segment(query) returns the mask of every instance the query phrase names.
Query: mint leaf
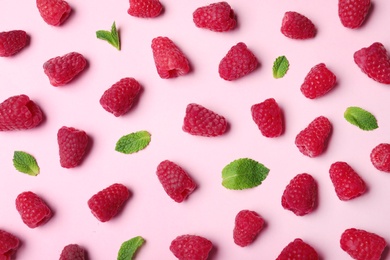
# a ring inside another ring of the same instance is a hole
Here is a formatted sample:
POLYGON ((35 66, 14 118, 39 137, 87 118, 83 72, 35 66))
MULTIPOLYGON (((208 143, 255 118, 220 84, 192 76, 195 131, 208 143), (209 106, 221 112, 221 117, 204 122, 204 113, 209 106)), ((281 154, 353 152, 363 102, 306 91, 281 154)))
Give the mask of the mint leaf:
POLYGON ((267 176, 270 170, 262 164, 254 160, 247 158, 241 158, 236 160, 235 160, 224 167, 222 171, 222 184, 225 188, 235 190, 239 190, 251 188, 255 187, 261 184, 262 182, 267 176))
POLYGON ((114 21, 111 27, 111 34, 113 39, 116 44, 114 45, 119 51, 120 49, 120 44, 119 33, 116 27, 116 25, 114 21))
POLYGON ((108 42, 112 45, 119 50, 120 50, 120 44, 119 33, 116 27, 116 25, 114 21, 111 27, 111 31, 102 30, 98 30, 96 33, 97 38, 100 39, 104 40, 108 42))
POLYGON ((377 120, 376 119, 374 115, 373 115, 369 112, 359 107, 348 107, 344 113, 344 118, 350 123, 358 127, 363 130, 368 131, 378 128, 377 120))
POLYGON ((32 176, 36 176, 40 173, 40 169, 35 158, 31 155, 25 152, 21 151, 15 151, 14 153, 13 160, 13 164, 16 170, 20 172, 25 173, 32 176))
POLYGON ((118 253, 117 260, 129 260, 133 259, 133 257, 137 249, 143 245, 145 241, 141 236, 136 236, 138 237, 135 237, 122 243, 118 253))
POLYGON ((289 68, 289 62, 285 56, 280 56, 274 61, 273 68, 273 74, 274 78, 282 78, 287 72, 289 68))
POLYGON ((145 148, 149 144, 151 140, 151 136, 149 132, 143 130, 143 131, 134 132, 127 135, 123 136, 117 141, 115 149, 117 151, 125 154, 129 154, 137 152, 145 148))

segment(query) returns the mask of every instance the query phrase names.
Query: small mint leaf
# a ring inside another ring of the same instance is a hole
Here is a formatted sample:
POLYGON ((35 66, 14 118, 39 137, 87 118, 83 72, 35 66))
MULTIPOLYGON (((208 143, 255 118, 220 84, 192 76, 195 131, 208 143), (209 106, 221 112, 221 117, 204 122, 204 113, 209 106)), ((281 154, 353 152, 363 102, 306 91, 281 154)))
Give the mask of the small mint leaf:
POLYGON ((289 62, 285 56, 280 56, 274 61, 273 68, 273 75, 276 79, 284 77, 284 76, 287 72, 289 68, 289 62))
POLYGON ((21 151, 15 151, 14 153, 13 160, 13 164, 16 170, 20 172, 25 173, 32 176, 36 176, 40 173, 40 169, 35 158, 31 155, 25 152, 21 151))
POLYGON ((145 240, 140 236, 136 236, 138 237, 135 237, 122 243, 118 253, 117 260, 132 260, 138 248, 142 246, 144 244, 145 240))
POLYGON ((97 38, 108 41, 108 43, 109 41, 111 45, 112 44, 114 43, 111 35, 111 32, 103 30, 100 30, 96 32, 96 34, 97 38))
POLYGON ((115 46, 119 51, 120 49, 120 44, 119 33, 116 27, 116 25, 114 21, 111 28, 111 34, 113 39, 116 44, 115 46))
POLYGON ((127 154, 135 153, 147 147, 151 140, 151 136, 149 132, 143 130, 137 132, 131 133, 127 135, 123 136, 117 141, 116 145, 115 150, 122 153, 127 154))
POLYGON ((96 35, 98 39, 100 39, 104 40, 108 42, 113 46, 119 50, 120 50, 120 44, 119 33, 116 27, 116 25, 114 21, 111 27, 111 31, 101 30, 96 31, 96 35))
POLYGON ((263 180, 265 180, 270 170, 262 164, 254 160, 247 158, 241 158, 236 160, 235 160, 224 167, 222 171, 222 184, 225 188, 235 190, 240 190, 252 188, 257 186, 261 184, 263 180))
POLYGON ((376 119, 374 115, 373 115, 369 112, 359 107, 348 107, 344 113, 344 118, 350 123, 358 127, 363 130, 368 131, 373 130, 378 128, 377 120, 376 119))

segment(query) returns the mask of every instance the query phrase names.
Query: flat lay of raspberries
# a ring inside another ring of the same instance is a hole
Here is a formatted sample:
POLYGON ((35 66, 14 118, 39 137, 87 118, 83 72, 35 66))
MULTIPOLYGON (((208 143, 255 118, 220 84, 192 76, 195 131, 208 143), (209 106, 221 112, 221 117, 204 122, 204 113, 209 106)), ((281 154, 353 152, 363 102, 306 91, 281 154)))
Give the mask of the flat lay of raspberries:
MULTIPOLYGON (((165 26, 165 21, 180 11, 178 2, 157 0, 129 0, 120 6, 129 23, 114 21, 110 31, 94 28, 68 38, 70 42, 50 45, 50 51, 35 56, 30 68, 45 93, 37 95, 34 79, 30 78, 28 88, 17 88, 18 78, 24 79, 26 70, 13 64, 28 57, 45 34, 71 35, 75 22, 85 11, 77 1, 53 0, 36 0, 32 14, 45 30, 34 32, 21 26, 0 30, 0 66, 12 70, 14 74, 0 76, 0 86, 13 92, 0 92, 0 142, 3 142, 0 163, 11 169, 0 174, 0 188, 13 193, 1 192, 0 215, 7 214, 5 221, 12 218, 12 226, 0 218, 0 260, 35 259, 26 254, 36 242, 34 236, 46 243, 38 249, 42 259, 56 258, 62 260, 107 259, 98 252, 110 251, 106 254, 119 260, 142 259, 214 260, 265 259, 263 254, 278 260, 328 260, 329 250, 346 259, 367 260, 389 259, 390 225, 376 220, 378 214, 389 214, 389 207, 382 204, 383 212, 371 212, 363 206, 377 203, 372 196, 388 190, 390 167, 390 140, 386 129, 387 119, 379 116, 386 106, 377 107, 354 103, 353 95, 365 100, 371 95, 342 89, 351 80, 336 64, 342 58, 326 49, 318 50, 319 40, 335 48, 333 40, 342 46, 340 52, 348 49, 353 82, 361 81, 373 93, 378 89, 384 92, 390 83, 390 42, 375 38, 361 38, 381 7, 380 0, 342 0, 321 2, 332 7, 333 16, 326 19, 349 37, 356 37, 357 46, 344 46, 342 39, 328 38, 330 27, 305 8, 294 8, 292 3, 279 3, 280 10, 273 10, 279 18, 265 22, 268 32, 256 31, 249 37, 240 37, 247 25, 244 8, 251 8, 251 2, 228 1, 191 3, 192 11, 179 14, 187 20, 165 26), (50 233, 65 222, 65 217, 77 221, 77 225, 63 226, 70 234, 50 233), (129 33, 140 23, 148 37, 141 50, 137 49, 145 38, 129 33), (273 41, 272 50, 263 49, 250 39, 259 38, 264 42, 273 41), (322 222, 318 230, 333 229, 324 235, 313 226, 319 218, 322 222), (192 37, 185 43, 192 30, 200 35, 195 45, 192 37), (332 155, 353 145, 346 156, 332 155), (342 141, 339 133, 360 138, 342 141), (99 236, 101 244, 88 243, 88 239, 99 236), (346 106, 344 111, 333 105, 331 99, 346 106), (128 54, 143 53, 142 62, 128 54), (300 59, 293 48, 305 48, 300 59), (202 62, 214 70, 206 72, 200 68, 202 62), (375 143, 368 150, 358 142, 375 143), (119 76, 115 72, 125 67, 126 74, 119 76), (95 71, 106 68, 107 76, 95 71), (103 39, 118 49, 103 43, 97 39, 103 39), (1 80, 15 77, 15 83, 1 80), (166 132, 170 132, 170 140, 163 139, 166 132), (125 62, 136 64, 127 69, 125 62), (181 111, 169 110, 180 105, 181 111), (200 86, 196 76, 203 76, 200 86), (77 48, 77 42, 88 49, 77 48), (63 100, 71 100, 64 108, 63 100), (26 145, 26 137, 34 144, 26 145), (308 112, 296 115, 298 110, 308 112), (118 250, 111 251, 114 243, 118 250), (283 48, 284 43, 293 49, 283 48)), ((321 4, 311 4, 311 8, 321 8, 321 4)), ((7 9, 7 4, 0 3, 0 9, 7 9)), ((106 19, 104 13, 93 14, 106 19)), ((18 12, 10 7, 6 12, 18 12)), ((96 12, 92 6, 87 12, 96 12)))

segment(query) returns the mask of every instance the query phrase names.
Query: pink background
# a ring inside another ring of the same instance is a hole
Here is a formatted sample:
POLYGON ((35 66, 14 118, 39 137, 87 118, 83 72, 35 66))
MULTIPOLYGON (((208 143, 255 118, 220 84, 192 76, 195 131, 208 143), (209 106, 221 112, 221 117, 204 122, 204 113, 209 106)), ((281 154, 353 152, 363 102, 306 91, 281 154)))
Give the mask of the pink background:
POLYGON ((26 94, 42 108, 47 119, 36 129, 20 132, 0 132, 0 228, 10 231, 21 239, 22 245, 17 253, 17 259, 58 259, 62 248, 69 243, 77 243, 86 248, 90 259, 98 260, 115 259, 121 243, 135 236, 143 236, 147 243, 138 251, 137 259, 175 259, 169 248, 170 243, 177 235, 194 234, 204 236, 213 242, 215 248, 210 259, 274 259, 289 242, 299 237, 313 246, 323 259, 351 259, 339 246, 340 235, 346 228, 355 227, 377 233, 390 242, 389 205, 390 175, 375 169, 370 162, 369 153, 378 143, 390 142, 389 87, 375 82, 362 73, 353 61, 353 52, 378 40, 389 49, 390 0, 374 0, 371 14, 362 28, 355 30, 343 28, 337 16, 337 0, 228 1, 238 16, 238 29, 227 33, 217 33, 198 28, 192 22, 192 12, 198 7, 212 3, 204 0, 194 1, 161 0, 166 10, 156 19, 135 18, 127 15, 128 1, 68 0, 74 11, 62 27, 50 27, 41 18, 33 1, 1 0, 0 5, 0 25, 2 31, 24 29, 31 37, 30 45, 13 58, 0 58, 0 100, 19 94, 26 94), (312 213, 301 218, 282 208, 280 201, 284 188, 292 177, 301 172, 311 173, 319 184, 319 207, 312 213), (191 62, 192 73, 175 79, 162 80, 156 72, 150 46, 152 38, 167 35, 181 48, 191 62), (181 130, 186 105, 192 102, 199 103, 226 117, 230 124, 230 130, 222 137, 212 138, 191 136, 181 130), (259 187, 242 191, 227 190, 221 184, 221 170, 232 160, 249 157, 262 163, 270 169, 269 177, 259 187), (142 84, 143 90, 138 103, 127 115, 117 118, 100 107, 99 99, 106 89, 123 77, 134 77, 142 84), (84 129, 92 139, 92 148, 81 165, 73 169, 60 168, 56 132, 63 125, 84 129), (184 202, 179 204, 170 199, 164 191, 155 174, 157 164, 167 158, 182 166, 197 182, 199 188, 184 202), (115 182, 124 183, 133 193, 120 215, 106 223, 100 223, 90 212, 86 202, 92 195, 115 182), (328 116, 334 127, 327 152, 317 158, 309 158, 302 155, 294 145, 295 135, 318 115, 328 116), (218 76, 218 63, 231 47, 241 41, 246 43, 260 61, 261 67, 250 75, 233 82, 225 81, 218 76), (53 57, 63 55, 72 51, 82 52, 90 65, 76 80, 63 87, 52 87, 42 69, 43 62, 53 57), (329 177, 329 166, 336 161, 347 161, 361 176, 370 188, 365 195, 348 202, 338 200, 329 177), (282 137, 269 139, 262 136, 251 118, 250 107, 270 97, 274 97, 284 111, 286 128, 282 137), (14 204, 17 194, 28 190, 35 192, 47 202, 54 212, 53 218, 43 226, 32 230, 22 223, 14 204), (315 101, 304 98, 299 89, 309 69, 322 61, 338 76, 337 88, 315 101), (235 215, 242 209, 256 210, 266 220, 266 227, 252 245, 242 248, 234 244, 232 237, 235 215), (280 33, 281 20, 285 11, 296 11, 308 16, 319 29, 315 39, 303 41, 288 39, 280 33), (136 154, 126 155, 114 151, 116 141, 124 134, 147 129, 152 135, 151 145, 136 154), (343 114, 348 106, 359 106, 373 113, 378 120, 379 129, 369 132, 363 131, 345 121, 343 114), (36 178, 17 172, 11 163, 14 150, 26 151, 37 159, 41 172, 36 178), (122 50, 118 51, 107 43, 96 38, 95 31, 109 28, 114 20, 120 31, 122 50), (291 65, 284 79, 273 79, 272 63, 279 55, 286 55, 291 65))

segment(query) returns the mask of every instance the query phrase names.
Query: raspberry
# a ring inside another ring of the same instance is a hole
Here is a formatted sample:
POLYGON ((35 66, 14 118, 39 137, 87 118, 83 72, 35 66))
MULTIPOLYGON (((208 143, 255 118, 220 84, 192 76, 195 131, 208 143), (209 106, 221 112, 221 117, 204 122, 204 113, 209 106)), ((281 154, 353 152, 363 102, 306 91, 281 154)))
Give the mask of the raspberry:
POLYGON ((282 22, 281 30, 282 34, 289 38, 294 39, 307 39, 315 37, 317 30, 315 26, 310 19, 303 15, 299 13, 293 11, 285 12, 282 22))
POLYGON ((22 49, 28 44, 29 37, 25 31, 21 30, 11 30, 13 31, 0 32, 0 57, 7 57, 12 56, 19 52, 22 49))
POLYGON ((187 104, 186 112, 182 129, 183 131, 193 135, 201 136, 212 137, 218 136, 224 134, 227 128, 227 123, 226 119, 222 116, 214 112, 209 109, 202 106, 194 103, 187 104))
POLYGON ((152 18, 156 17, 160 15, 163 9, 163 7, 159 0, 129 0, 130 6, 128 10, 128 14, 135 17, 146 18, 152 18))
POLYGON ((237 23, 234 11, 231 7, 227 2, 217 2, 206 6, 200 7, 195 10, 193 14, 193 21, 197 27, 202 28, 208 29, 212 31, 219 32, 223 32, 235 29, 237 23))
POLYGON ((83 248, 77 244, 69 244, 63 248, 62 252, 61 252, 59 260, 82 260, 86 259, 86 253, 84 249, 85 248, 83 248))
POLYGON ((22 95, 13 96, 0 103, 0 131, 23 130, 34 128, 40 124, 43 118, 42 112, 39 106, 35 103, 26 95, 22 94, 22 95))
POLYGON ((45 62, 43 66, 45 74, 47 75, 50 81, 51 85, 56 86, 62 86, 68 83, 80 73, 83 71, 86 66, 87 62, 83 55, 75 52, 71 52, 63 56, 54 57, 45 62))
POLYGON ((61 25, 68 17, 69 16, 71 12, 71 8, 67 2, 62 0, 37 0, 36 3, 41 16, 46 23, 50 25, 57 26, 61 25))
POLYGON ((157 37, 152 40, 151 46, 155 63, 159 76, 164 79, 177 77, 189 73, 190 67, 188 59, 172 40, 167 37, 157 37))
POLYGON ((113 114, 117 117, 123 115, 129 111, 133 104, 141 89, 141 85, 133 78, 123 78, 108 89, 104 92, 100 100, 100 103, 105 110, 113 114))
POLYGON ((0 259, 13 259, 10 257, 12 257, 18 248, 20 244, 20 242, 18 238, 12 234, 4 230, 0 230, 0 259))
POLYGON ((340 200, 346 201, 352 199, 361 195, 366 191, 366 186, 364 182, 361 177, 357 174, 351 166, 345 162, 336 162, 331 165, 329 171, 331 180, 334 186, 336 193, 340 200))
POLYGON ((220 77, 226 80, 231 81, 238 79, 247 75, 255 70, 259 66, 259 62, 255 56, 247 47, 245 43, 240 42, 232 47, 225 56, 219 63, 219 73, 220 77))
POLYGON ((50 219, 52 215, 52 211, 44 201, 36 194, 30 191, 22 193, 18 195, 15 202, 17 211, 18 211, 23 221, 27 226, 31 228, 35 228, 44 224, 50 219))
POLYGON ((282 200, 281 201, 283 208, 291 211, 298 216, 302 216, 312 212, 317 205, 318 195, 318 191, 317 184, 314 178, 310 174, 302 173, 295 176, 289 183, 286 187, 282 196, 282 200))
POLYGON ((314 248, 299 238, 296 238, 295 240, 291 242, 284 248, 280 254, 276 259, 277 260, 294 260, 292 259, 301 260, 318 260, 319 258, 318 254, 314 248))
POLYGON ((331 133, 332 127, 331 123, 327 118, 323 116, 318 116, 320 117, 315 118, 311 123, 296 136, 295 143, 301 153, 309 157, 314 157, 318 156, 323 153, 327 145, 328 140, 331 133))
POLYGON ((378 145, 371 151, 370 157, 371 161, 375 168, 381 171, 387 172, 390 173, 390 144, 384 143, 382 143, 378 145))
POLYGON ((165 160, 160 163, 157 168, 157 176, 165 191, 168 195, 170 197, 175 201, 179 203, 183 201, 193 192, 196 187, 196 183, 192 179, 180 166, 168 160, 165 160))
POLYGON ((122 184, 115 183, 93 195, 88 201, 88 205, 92 213, 99 221, 104 222, 108 221, 117 215, 123 206, 130 196, 130 192, 127 187, 122 184))
POLYGON ((235 221, 235 225, 233 231, 233 236, 235 244, 240 245, 238 246, 244 247, 250 245, 255 239, 263 228, 264 226, 264 220, 257 212, 248 210, 241 210, 236 216, 235 221))
POLYGON ((213 247, 212 242, 205 238, 200 236, 187 234, 183 235, 177 237, 171 242, 170 249, 173 254, 180 260, 206 260, 209 254, 213 247))
POLYGON ((384 238, 374 233, 369 232, 364 230, 353 228, 349 228, 344 231, 341 236, 340 243, 340 247, 346 252, 354 259, 361 259, 379 260, 387 244, 384 238))
POLYGON ((277 137, 281 135, 283 131, 283 124, 282 111, 277 103, 274 98, 269 98, 262 102, 254 105, 251 107, 251 111, 252 117, 264 137, 277 137))
POLYGON ((313 99, 317 98, 324 95, 334 88, 336 84, 336 76, 328 69, 324 63, 320 63, 312 68, 304 79, 304 83, 302 84, 300 89, 303 95, 308 98, 313 99))
POLYGON ((57 139, 59 147, 59 151, 60 161, 61 166, 65 168, 72 168, 78 166, 81 162, 82 158, 83 158, 87 148, 89 141, 88 136, 85 131, 70 127, 63 126, 59 130, 57 134, 57 139))
POLYGON ((338 5, 338 14, 342 24, 347 28, 351 28, 352 29, 360 27, 363 23, 369 11, 371 4, 371 0, 339 0, 338 5))
POLYGON ((382 43, 376 42, 369 46, 370 47, 363 48, 359 50, 354 53, 354 60, 363 73, 365 73, 369 77, 378 82, 385 84, 390 84, 390 57, 387 51, 382 43))

